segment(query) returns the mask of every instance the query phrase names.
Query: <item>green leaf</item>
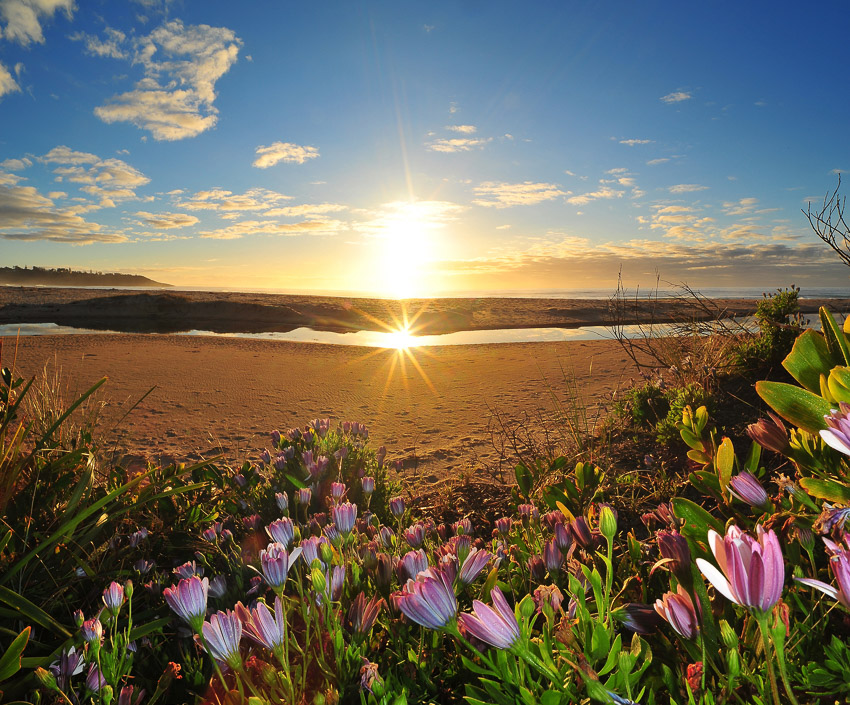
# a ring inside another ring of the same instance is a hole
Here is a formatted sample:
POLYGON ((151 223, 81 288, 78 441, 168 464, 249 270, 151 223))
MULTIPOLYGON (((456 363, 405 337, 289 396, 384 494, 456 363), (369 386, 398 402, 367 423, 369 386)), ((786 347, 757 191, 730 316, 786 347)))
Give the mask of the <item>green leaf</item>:
POLYGON ((704 445, 701 439, 689 429, 685 428, 680 428, 680 434, 684 442, 690 447, 695 450, 700 451, 704 451, 704 445))
POLYGON ((831 314, 825 307, 821 307, 819 312, 822 329, 827 347, 833 359, 833 365, 850 365, 850 349, 848 349, 847 339, 843 331, 839 328, 831 314))
POLYGON ((561 701, 561 695, 558 691, 554 690, 546 690, 541 694, 540 699, 540 705, 558 705, 561 701))
POLYGON ((847 505, 850 504, 850 488, 845 484, 826 479, 810 478, 802 478, 800 481, 800 486, 813 496, 831 502, 835 502, 847 505))
POLYGON ((21 615, 49 630, 67 637, 71 637, 71 632, 62 625, 41 608, 14 591, 4 587, 0 587, 0 602, 1 602, 11 607, 21 615))
POLYGON ((160 630, 169 624, 172 619, 168 617, 160 618, 146 624, 133 627, 129 634, 128 641, 134 641, 142 638, 160 630))
POLYGON ((527 498, 529 497, 533 483, 533 477, 531 472, 526 465, 519 463, 515 469, 515 475, 518 487, 522 495, 527 498))
POLYGON ((815 433, 827 427, 823 417, 830 413, 831 407, 830 403, 821 397, 801 388, 784 383, 767 381, 758 381, 756 385, 756 390, 760 397, 786 421, 811 433, 815 433))
POLYGON ((590 658, 594 661, 598 660, 609 654, 611 646, 610 637, 607 628, 600 622, 595 622, 591 640, 591 649, 590 658))
POLYGON ((0 681, 8 679, 21 669, 21 662, 22 654, 27 644, 30 635, 31 627, 27 626, 12 642, 9 647, 0 659, 0 681))
POLYGON ((762 447, 757 442, 753 441, 744 464, 744 468, 751 473, 754 474, 758 471, 762 447))
POLYGON ((704 452, 700 450, 691 450, 687 452, 687 457, 695 462, 705 465, 711 462, 711 457, 704 452))
POLYGON ((732 441, 728 437, 724 437, 717 451, 715 462, 715 467, 717 471, 720 488, 724 493, 731 478, 735 462, 735 455, 732 441))
POLYGON ((704 542, 708 529, 713 529, 721 535, 725 534, 724 526, 719 520, 710 514, 704 509, 690 500, 682 497, 675 497, 671 502, 675 516, 684 521, 683 533, 687 530, 693 533, 704 542))
POLYGON ((811 330, 806 330, 796 339, 792 349, 782 364, 793 378, 809 391, 819 393, 819 378, 820 374, 828 375, 834 364, 833 359, 823 335, 811 330))

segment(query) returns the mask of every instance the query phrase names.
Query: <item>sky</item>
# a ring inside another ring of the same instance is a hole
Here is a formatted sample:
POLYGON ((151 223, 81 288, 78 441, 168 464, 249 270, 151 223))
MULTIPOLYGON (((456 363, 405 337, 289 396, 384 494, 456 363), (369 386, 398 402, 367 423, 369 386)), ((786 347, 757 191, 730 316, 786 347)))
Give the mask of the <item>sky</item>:
POLYGON ((843 70, 850 8, 845 2, 635 2, 459 0, 360 2, 101 0, 0 0, 0 265, 59 267, 135 273, 179 286, 359 292, 384 296, 419 296, 474 291, 614 288, 619 275, 628 287, 667 282, 709 287, 847 286, 849 271, 812 231, 803 210, 821 205, 850 164, 850 99, 843 70))

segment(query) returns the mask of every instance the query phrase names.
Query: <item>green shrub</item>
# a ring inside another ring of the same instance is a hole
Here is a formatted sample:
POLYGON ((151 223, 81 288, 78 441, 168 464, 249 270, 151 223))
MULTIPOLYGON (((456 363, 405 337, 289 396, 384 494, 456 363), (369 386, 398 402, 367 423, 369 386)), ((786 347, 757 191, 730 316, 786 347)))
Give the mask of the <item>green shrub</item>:
POLYGON ((803 331, 803 319, 799 312, 799 296, 800 288, 793 285, 771 294, 764 294, 757 307, 755 315, 759 328, 759 334, 743 342, 736 350, 736 355, 746 369, 756 369, 767 363, 774 363, 784 358, 790 351, 797 336, 803 331))

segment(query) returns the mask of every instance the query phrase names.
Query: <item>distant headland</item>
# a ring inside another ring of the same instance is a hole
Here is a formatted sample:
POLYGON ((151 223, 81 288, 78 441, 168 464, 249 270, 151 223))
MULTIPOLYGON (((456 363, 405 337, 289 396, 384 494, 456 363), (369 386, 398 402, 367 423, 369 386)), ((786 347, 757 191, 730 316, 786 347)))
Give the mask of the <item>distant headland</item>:
POLYGON ((35 266, 31 268, 14 266, 15 267, 0 267, 0 285, 43 286, 63 286, 84 287, 88 286, 109 287, 149 287, 156 288, 171 287, 172 285, 155 281, 143 276, 110 272, 88 271, 76 271, 69 268, 44 268, 35 266))

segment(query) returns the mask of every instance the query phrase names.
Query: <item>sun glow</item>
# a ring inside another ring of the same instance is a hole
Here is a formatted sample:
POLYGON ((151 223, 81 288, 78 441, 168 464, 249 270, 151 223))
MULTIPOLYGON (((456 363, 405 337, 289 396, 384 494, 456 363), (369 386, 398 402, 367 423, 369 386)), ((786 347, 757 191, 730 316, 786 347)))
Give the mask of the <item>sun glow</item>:
POLYGON ((414 347, 418 345, 417 337, 412 333, 410 327, 404 327, 386 334, 386 347, 390 348, 394 348, 401 351, 414 347))
POLYGON ((378 272, 372 272, 369 287, 379 291, 382 295, 398 299, 428 296, 429 265, 439 258, 440 240, 438 232, 454 219, 458 209, 457 205, 436 201, 419 201, 411 200, 384 204, 378 214, 364 226, 363 231, 375 239, 375 263, 378 272))

